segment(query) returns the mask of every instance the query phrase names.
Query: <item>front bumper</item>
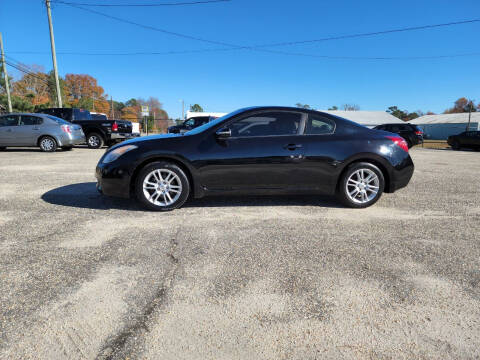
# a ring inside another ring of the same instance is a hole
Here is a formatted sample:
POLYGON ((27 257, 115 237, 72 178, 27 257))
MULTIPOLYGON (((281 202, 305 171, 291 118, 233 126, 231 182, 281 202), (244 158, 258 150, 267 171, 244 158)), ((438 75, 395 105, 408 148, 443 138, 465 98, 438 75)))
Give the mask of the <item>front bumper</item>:
POLYGON ((126 198, 130 198, 130 172, 126 169, 119 167, 110 168, 109 164, 105 164, 99 163, 96 168, 95 175, 97 182, 97 190, 106 196, 110 196, 126 198))

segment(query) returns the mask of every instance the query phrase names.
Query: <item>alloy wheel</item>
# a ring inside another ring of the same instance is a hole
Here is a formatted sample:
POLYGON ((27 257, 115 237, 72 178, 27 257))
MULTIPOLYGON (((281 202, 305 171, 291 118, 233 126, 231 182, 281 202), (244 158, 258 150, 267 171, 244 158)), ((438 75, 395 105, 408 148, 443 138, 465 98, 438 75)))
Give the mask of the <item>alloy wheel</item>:
POLYGON ((99 147, 100 141, 100 139, 95 135, 91 135, 88 139, 88 145, 89 145, 94 148, 99 147))
POLYGON ((174 172, 168 169, 155 169, 145 176, 143 183, 143 193, 146 199, 152 204, 157 206, 164 207, 174 204, 180 197, 182 192, 182 183, 179 176, 174 172))
POLYGON ((379 179, 376 173, 373 170, 366 168, 355 170, 346 181, 346 193, 350 200, 356 203, 360 204, 364 204, 373 200, 377 195, 379 191, 380 183, 379 179))
POLYGON ((51 151, 54 149, 55 145, 53 140, 49 138, 45 138, 41 140, 40 144, 41 148, 45 151, 51 151))

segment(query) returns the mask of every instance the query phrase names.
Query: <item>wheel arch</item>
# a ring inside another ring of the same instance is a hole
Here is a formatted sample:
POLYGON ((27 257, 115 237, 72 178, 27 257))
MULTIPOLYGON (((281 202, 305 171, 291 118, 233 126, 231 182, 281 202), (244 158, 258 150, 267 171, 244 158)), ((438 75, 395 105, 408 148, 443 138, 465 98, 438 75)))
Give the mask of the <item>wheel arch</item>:
POLYGON ((182 169, 187 177, 191 189, 194 196, 198 193, 198 188, 197 190, 195 186, 196 184, 194 180, 191 168, 187 164, 186 162, 174 156, 164 155, 160 155, 156 156, 152 156, 148 158, 144 159, 136 165, 132 172, 130 179, 129 189, 131 195, 134 191, 134 188, 136 180, 140 172, 143 168, 149 164, 160 161, 165 161, 170 162, 176 165, 182 169))
POLYGON ((378 156, 374 156, 374 154, 371 155, 365 155, 351 159, 345 163, 343 168, 337 180, 336 186, 335 190, 337 191, 339 187, 342 178, 345 173, 352 164, 364 162, 370 163, 374 165, 379 168, 383 175, 385 182, 384 193, 390 193, 392 188, 391 183, 391 175, 387 169, 387 165, 384 164, 385 160, 381 160, 378 156))

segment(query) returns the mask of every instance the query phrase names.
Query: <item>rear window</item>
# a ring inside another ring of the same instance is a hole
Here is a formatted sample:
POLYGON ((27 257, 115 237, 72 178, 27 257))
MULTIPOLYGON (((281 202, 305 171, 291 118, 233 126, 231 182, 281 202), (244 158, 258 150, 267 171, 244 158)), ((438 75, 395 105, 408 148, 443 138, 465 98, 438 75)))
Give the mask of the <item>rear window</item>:
POLYGON ((107 116, 103 114, 89 114, 91 115, 91 119, 94 120, 99 120, 103 121, 104 120, 108 120, 107 116))
POLYGON ((74 119, 77 120, 92 120, 92 117, 89 111, 87 110, 79 109, 75 109, 73 110, 74 114, 74 119))
POLYGON ((56 117, 52 115, 46 115, 49 119, 53 120, 57 123, 61 125, 68 125, 71 124, 67 121, 60 118, 56 117))

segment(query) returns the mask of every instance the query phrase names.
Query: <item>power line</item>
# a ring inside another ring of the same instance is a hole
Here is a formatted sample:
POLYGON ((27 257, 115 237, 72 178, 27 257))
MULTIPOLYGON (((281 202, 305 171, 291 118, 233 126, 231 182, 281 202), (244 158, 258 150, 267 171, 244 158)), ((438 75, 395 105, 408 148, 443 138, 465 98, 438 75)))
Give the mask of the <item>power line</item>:
MULTIPOLYGON (((476 23, 480 23, 480 18, 467 20, 435 24, 430 24, 411 27, 406 27, 394 29, 371 32, 351 34, 333 36, 316 39, 312 39, 264 44, 248 46, 241 46, 234 44, 213 40, 211 40, 158 28, 152 26, 139 23, 107 14, 95 10, 84 8, 80 6, 69 3, 61 2, 67 5, 73 7, 118 21, 126 23, 147 29, 175 36, 197 41, 218 45, 228 46, 232 50, 250 50, 274 52, 273 50, 268 50, 265 48, 297 45, 322 42, 346 39, 355 38, 368 37, 388 34, 422 30, 476 23)), ((225 51, 229 49, 219 49, 219 51, 225 51)))
POLYGON ((163 33, 165 34, 183 38, 191 40, 218 45, 233 47, 237 47, 234 45, 218 41, 210 40, 190 35, 175 32, 139 23, 125 19, 103 13, 95 10, 89 9, 79 6, 67 3, 62 3, 68 6, 76 8, 89 12, 118 21, 150 30, 163 33))
POLYGON ((75 5, 95 7, 150 7, 173 6, 195 5, 206 4, 225 2, 229 2, 233 0, 206 0, 178 2, 168 3, 141 4, 110 4, 88 3, 81 3, 67 2, 59 0, 51 0, 52 3, 59 3, 69 5, 75 5))
MULTIPOLYGON (((403 56, 405 57, 394 56, 390 57, 386 56, 377 56, 363 57, 345 56, 327 55, 290 52, 277 51, 274 53, 290 56, 299 56, 323 59, 342 60, 424 60, 433 59, 454 58, 463 57, 480 56, 480 52, 463 53, 455 54, 432 55, 412 56, 403 56)), ((206 49, 190 50, 176 51, 154 52, 127 52, 123 53, 119 52, 102 53, 94 52, 57 52, 57 54, 65 55, 84 56, 110 56, 115 57, 151 55, 173 55, 195 53, 203 53, 208 51, 212 52, 227 51, 232 50, 229 48, 224 49, 206 49)), ((48 52, 20 51, 16 52, 10 52, 8 53, 25 54, 48 54, 48 52)))

